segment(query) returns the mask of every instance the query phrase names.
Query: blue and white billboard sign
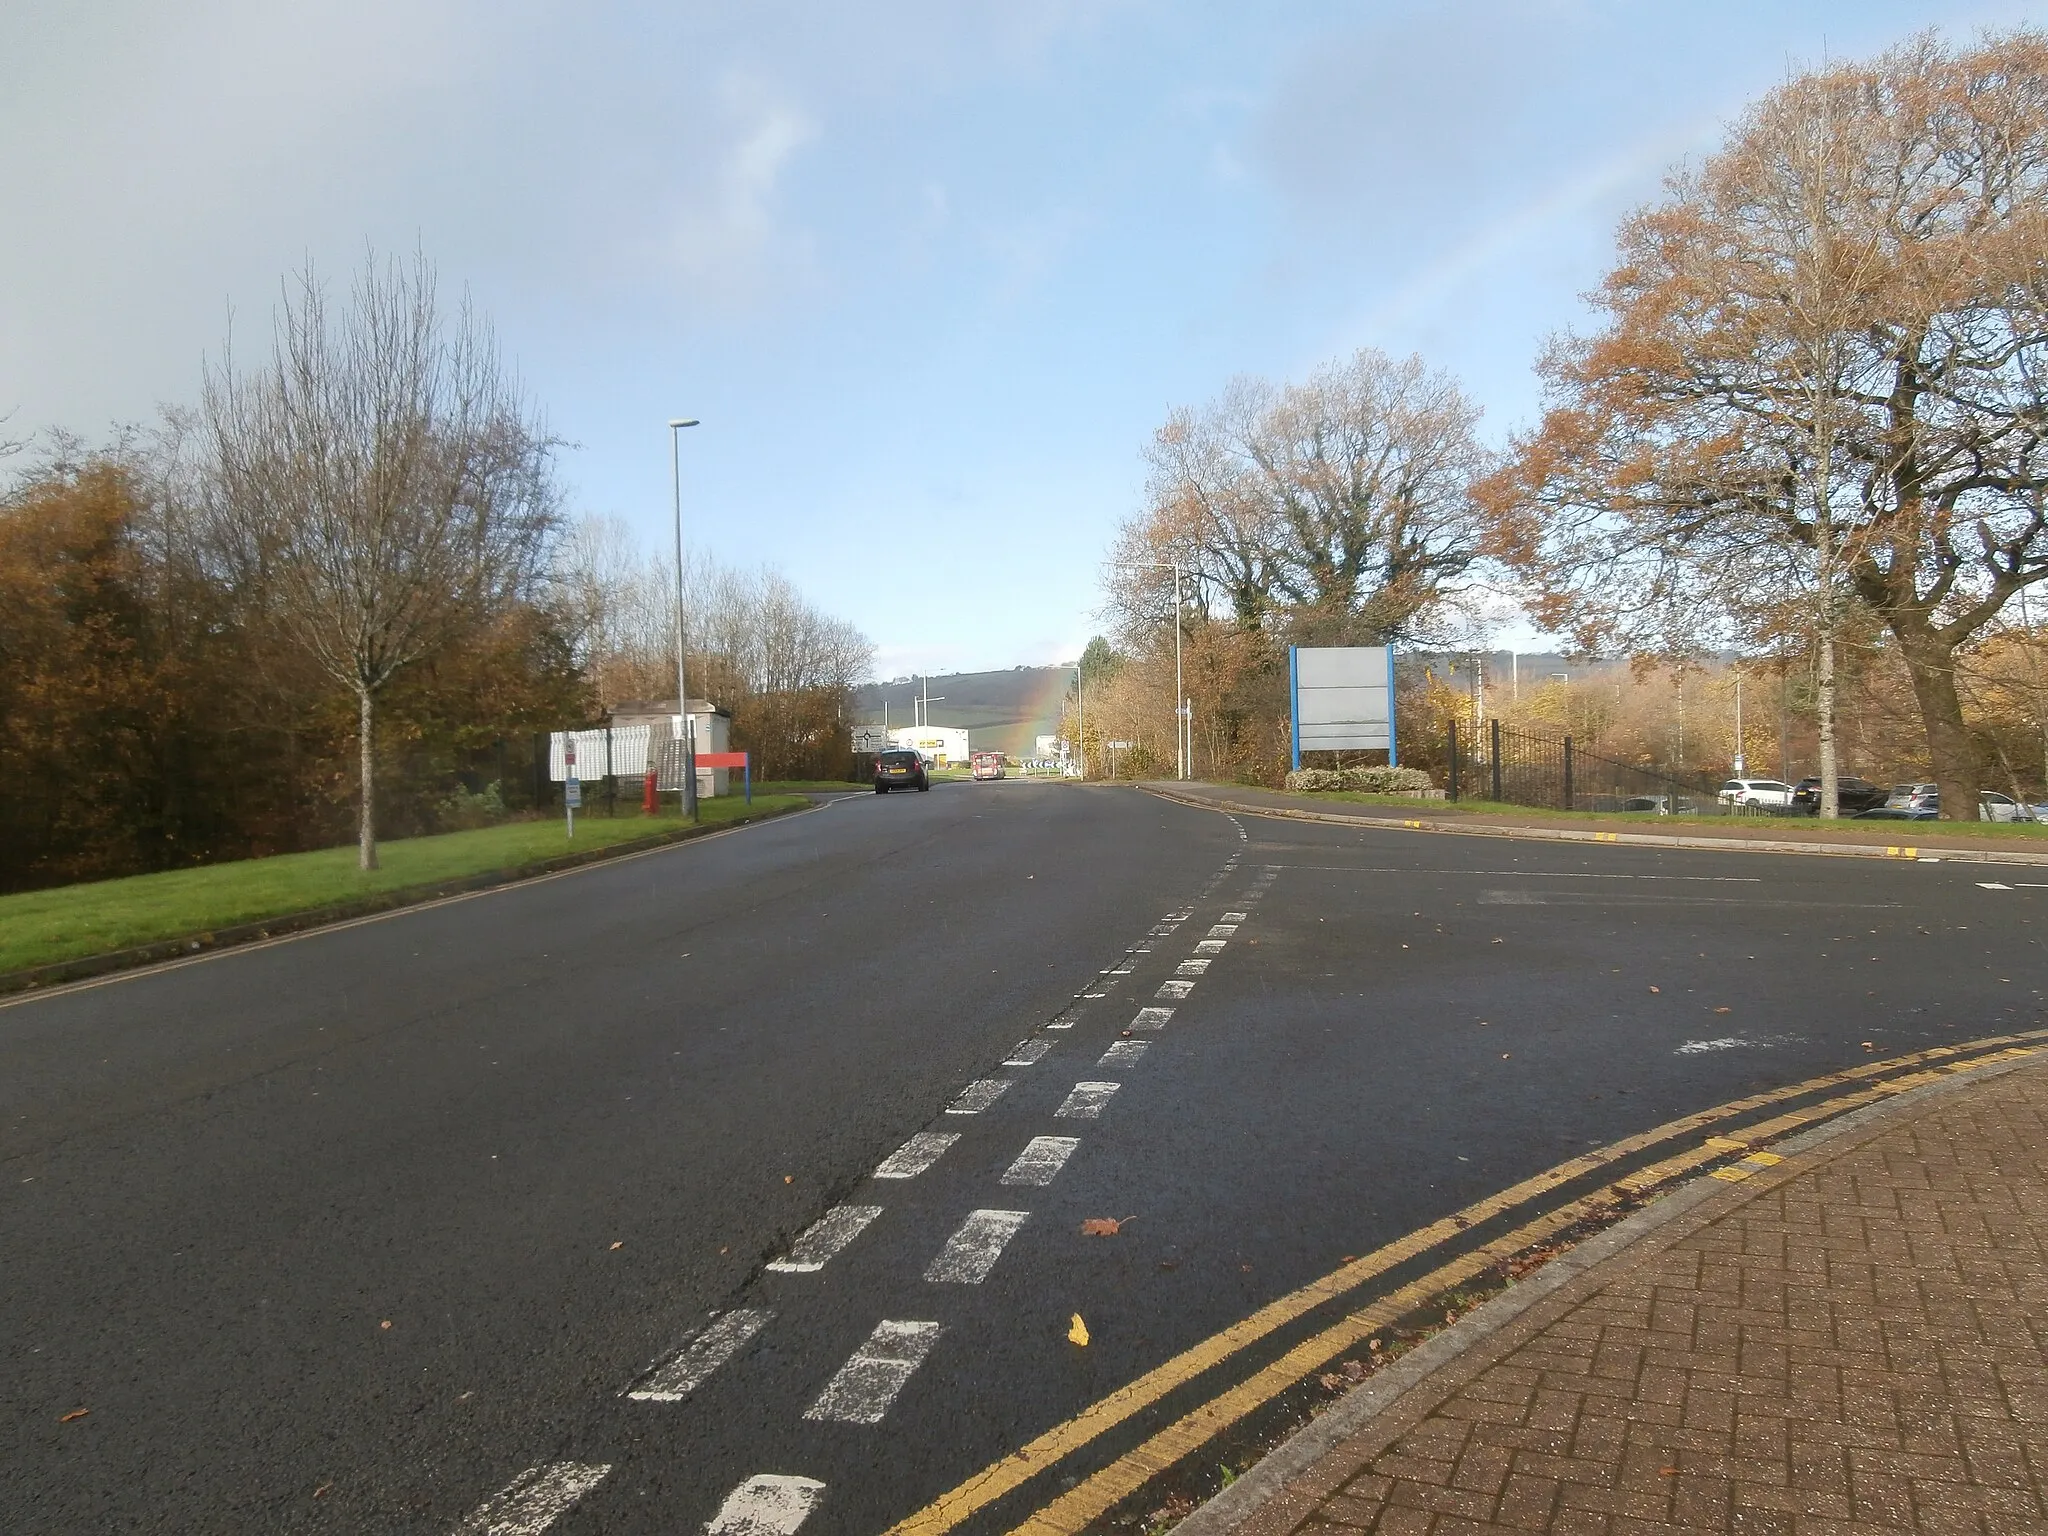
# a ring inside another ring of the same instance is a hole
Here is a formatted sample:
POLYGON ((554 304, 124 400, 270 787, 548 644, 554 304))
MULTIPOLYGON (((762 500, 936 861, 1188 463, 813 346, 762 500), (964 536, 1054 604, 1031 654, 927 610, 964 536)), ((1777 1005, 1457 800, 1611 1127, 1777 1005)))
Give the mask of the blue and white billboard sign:
POLYGON ((1394 762, 1393 707, 1393 647, 1290 647, 1290 676, 1294 764, 1298 769, 1303 751, 1385 750, 1394 762))

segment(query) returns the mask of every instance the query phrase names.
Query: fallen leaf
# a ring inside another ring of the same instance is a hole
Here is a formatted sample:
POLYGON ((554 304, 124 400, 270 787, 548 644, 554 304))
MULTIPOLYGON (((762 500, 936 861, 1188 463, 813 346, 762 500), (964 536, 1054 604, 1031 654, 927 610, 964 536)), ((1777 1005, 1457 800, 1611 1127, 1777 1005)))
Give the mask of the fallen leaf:
POLYGON ((1675 1467, 1663 1467, 1659 1469, 1660 1476, 1673 1476, 1678 1475, 1679 1469, 1675 1467))
POLYGON ((331 1481, 320 1484, 313 1491, 313 1498, 323 1498, 331 1489, 333 1485, 331 1481))
POLYGON ((1338 1373, 1323 1373, 1318 1378, 1319 1384, 1327 1390, 1336 1391, 1347 1385, 1346 1379, 1338 1373))
POLYGON ((1076 1313, 1072 1315, 1067 1337, 1068 1341, 1077 1345, 1086 1346, 1089 1342, 1089 1333, 1080 1314, 1076 1313))
POLYGON ((1875 1050, 1875 1042, 1865 1041, 1861 1043, 1861 1047, 1866 1050, 1875 1050))
POLYGON ((1243 1262, 1240 1266, 1241 1272, 1246 1273, 1252 1273, 1252 1265, 1243 1262))
POLYGON ((784 1182, 786 1185, 793 1184, 793 1176, 785 1175, 784 1178, 784 1182))
POLYGON ((719 1251, 720 1255, 725 1255, 729 1253, 729 1246, 722 1246, 719 1251))
POLYGON ((380 1329, 389 1331, 394 1325, 390 1319, 380 1320, 380 1329))
POLYGON ((58 1422, 67 1423, 81 1419, 89 1415, 91 1410, 84 1408, 79 1408, 60 1416, 58 1422))
POLYGON ((1510 1059, 1512 1053, 1503 1053, 1501 1059, 1505 1060, 1510 1059))
POLYGON ((1652 993, 1658 993, 1661 991, 1659 987, 1652 985, 1647 989, 1652 993))
POLYGON ((623 1247, 623 1240, 615 1241, 610 1245, 610 1251, 617 1251, 623 1247))
POLYGON ((1346 1359, 1340 1363, 1340 1369, 1346 1378, 1353 1381, 1362 1380, 1367 1374, 1366 1367, 1360 1362, 1354 1359, 1346 1359))
POLYGON ((1115 1218, 1096 1217, 1086 1219, 1081 1223, 1080 1230, 1083 1235, 1094 1236, 1118 1236, 1121 1226, 1135 1217, 1115 1218))
POLYGON ((1383 1341, 1378 1338, 1374 1338, 1369 1341, 1368 1347, 1371 1352, 1380 1352, 1383 1348, 1383 1341))
POLYGON ((1732 1011, 1730 1007, 1722 1006, 1718 1006, 1713 1011, 1718 1014, 1727 1014, 1732 1011))
POLYGON ((1492 943, 1497 944, 1505 943, 1503 939, 1496 937, 1491 940, 1492 943))

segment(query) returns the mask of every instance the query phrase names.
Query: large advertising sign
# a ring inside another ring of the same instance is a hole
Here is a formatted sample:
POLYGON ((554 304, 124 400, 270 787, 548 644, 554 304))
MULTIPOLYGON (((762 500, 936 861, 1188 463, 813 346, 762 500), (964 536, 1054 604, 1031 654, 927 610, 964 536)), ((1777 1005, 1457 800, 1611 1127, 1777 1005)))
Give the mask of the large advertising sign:
POLYGON ((1290 647, 1290 681, 1294 765, 1298 770, 1303 751, 1384 750, 1395 760, 1393 725, 1393 647, 1290 647))

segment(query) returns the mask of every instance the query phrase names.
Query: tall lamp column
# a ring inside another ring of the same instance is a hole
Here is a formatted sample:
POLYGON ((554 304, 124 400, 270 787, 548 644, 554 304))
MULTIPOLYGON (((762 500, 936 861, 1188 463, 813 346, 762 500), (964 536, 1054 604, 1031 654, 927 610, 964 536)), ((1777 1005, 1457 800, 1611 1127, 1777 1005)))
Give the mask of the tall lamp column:
POLYGON ((678 699, 678 733, 682 741, 682 805, 685 815, 694 822, 698 819, 697 789, 694 744, 694 725, 690 714, 686 683, 684 613, 684 568, 680 498, 679 431, 699 424, 695 418, 677 418, 667 422, 671 431, 676 601, 674 620, 678 699))

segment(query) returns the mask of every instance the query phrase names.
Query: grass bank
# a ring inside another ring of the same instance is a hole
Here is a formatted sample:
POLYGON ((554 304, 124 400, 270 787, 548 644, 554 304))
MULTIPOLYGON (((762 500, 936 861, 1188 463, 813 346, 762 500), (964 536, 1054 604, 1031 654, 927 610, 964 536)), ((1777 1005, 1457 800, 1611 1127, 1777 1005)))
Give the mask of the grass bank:
MULTIPOLYGON (((672 810, 657 816, 579 816, 572 843, 560 819, 514 822, 482 829, 380 843, 380 869, 359 872, 353 846, 200 867, 0 896, 0 975, 332 908, 415 888, 517 870, 568 854, 589 852, 682 828, 682 817, 672 810)), ((751 809, 736 796, 701 802, 702 823, 712 826, 793 809, 808 803, 800 795, 756 795, 751 809)))

